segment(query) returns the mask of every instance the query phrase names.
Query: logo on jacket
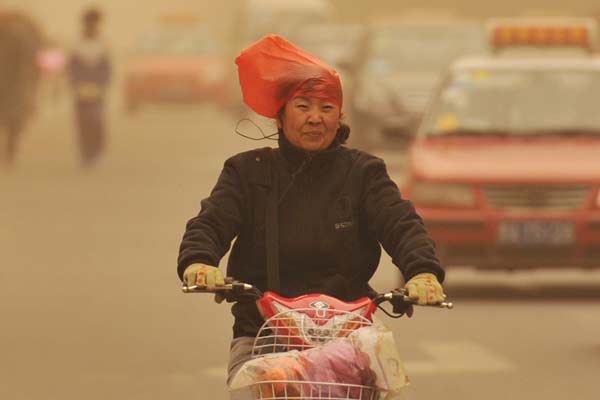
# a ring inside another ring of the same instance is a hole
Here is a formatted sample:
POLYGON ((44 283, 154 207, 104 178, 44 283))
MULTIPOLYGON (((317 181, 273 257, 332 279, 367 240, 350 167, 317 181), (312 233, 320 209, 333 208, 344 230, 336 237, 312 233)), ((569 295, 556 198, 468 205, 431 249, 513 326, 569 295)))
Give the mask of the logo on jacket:
POLYGON ((345 230, 351 229, 353 226, 353 222, 351 221, 342 221, 344 222, 339 222, 334 225, 336 231, 345 230))

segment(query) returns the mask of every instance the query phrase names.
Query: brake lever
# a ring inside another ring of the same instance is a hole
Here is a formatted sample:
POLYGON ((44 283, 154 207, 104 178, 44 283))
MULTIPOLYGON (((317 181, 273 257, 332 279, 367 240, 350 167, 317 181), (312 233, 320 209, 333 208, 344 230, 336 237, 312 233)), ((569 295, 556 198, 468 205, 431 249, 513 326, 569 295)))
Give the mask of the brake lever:
MULTIPOLYGON (((392 303, 393 299, 401 296, 403 302, 409 304, 419 306, 424 306, 431 307, 442 308, 450 310, 454 308, 454 304, 451 302, 445 302, 435 304, 431 304, 421 305, 413 300, 406 294, 408 292, 404 289, 399 289, 386 294, 384 297, 392 303)), ((448 297, 444 294, 444 300, 448 297)))
POLYGON ((182 293, 207 293, 222 295, 228 303, 240 301, 245 298, 249 298, 255 300, 262 297, 263 293, 252 285, 237 281, 232 278, 225 278, 225 285, 216 288, 208 291, 205 287, 198 287, 197 285, 191 286, 182 286, 182 293))

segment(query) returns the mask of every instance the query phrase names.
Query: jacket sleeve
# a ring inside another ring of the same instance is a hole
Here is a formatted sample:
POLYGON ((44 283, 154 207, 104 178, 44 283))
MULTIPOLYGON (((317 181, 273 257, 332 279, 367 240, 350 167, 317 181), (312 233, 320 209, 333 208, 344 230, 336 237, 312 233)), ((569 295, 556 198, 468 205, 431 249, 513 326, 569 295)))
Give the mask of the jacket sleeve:
POLYGON ((201 209, 198 215, 188 221, 179 252, 177 271, 181 279, 186 267, 194 263, 202 263, 218 267, 219 262, 229 249, 232 241, 237 235, 243 220, 244 212, 244 190, 238 168, 236 168, 235 158, 230 158, 226 162, 218 180, 209 197, 201 201, 201 209))
POLYGON ((389 177, 383 160, 372 156, 364 163, 364 183, 363 202, 369 227, 369 233, 375 236, 392 259, 393 263, 402 271, 404 278, 408 280, 417 274, 426 272, 434 273, 442 283, 444 277, 444 271, 435 255, 435 243, 426 230, 421 218, 410 201, 403 199, 397 186, 389 177))

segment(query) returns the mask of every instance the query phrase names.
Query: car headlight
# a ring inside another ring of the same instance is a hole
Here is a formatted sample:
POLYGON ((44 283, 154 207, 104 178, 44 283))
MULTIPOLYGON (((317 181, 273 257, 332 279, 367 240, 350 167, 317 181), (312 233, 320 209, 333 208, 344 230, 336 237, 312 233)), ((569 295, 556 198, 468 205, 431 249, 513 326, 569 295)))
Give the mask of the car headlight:
POLYGON ((420 182, 415 182, 411 189, 411 200, 417 205, 441 206, 456 207, 473 207, 475 204, 475 194, 473 188, 467 185, 455 184, 420 182))

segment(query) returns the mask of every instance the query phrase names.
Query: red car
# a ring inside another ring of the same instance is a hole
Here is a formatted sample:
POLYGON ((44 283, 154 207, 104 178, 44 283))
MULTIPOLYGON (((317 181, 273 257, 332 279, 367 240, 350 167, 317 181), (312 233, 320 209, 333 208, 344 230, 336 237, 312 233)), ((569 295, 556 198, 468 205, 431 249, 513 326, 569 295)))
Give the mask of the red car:
POLYGON ((522 56, 512 57, 490 56, 463 58, 453 63, 441 83, 427 112, 416 141, 410 152, 410 163, 404 194, 413 201, 437 245, 440 257, 445 264, 489 268, 513 269, 535 267, 600 266, 600 89, 600 58, 592 54, 565 57, 548 52, 543 56, 522 56))
POLYGON ((134 111, 144 104, 170 102, 182 102, 186 103, 213 102, 223 106, 229 105, 232 91, 229 86, 232 84, 228 68, 231 62, 222 55, 222 48, 216 39, 205 30, 169 29, 145 35, 139 40, 134 59, 127 66, 124 87, 126 104, 129 110, 134 111))

